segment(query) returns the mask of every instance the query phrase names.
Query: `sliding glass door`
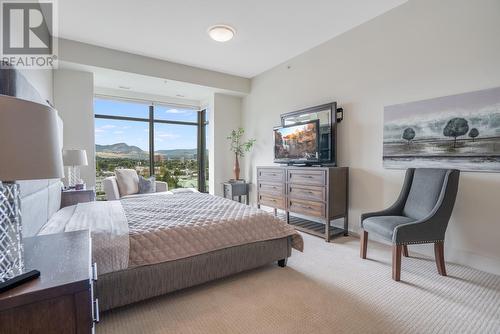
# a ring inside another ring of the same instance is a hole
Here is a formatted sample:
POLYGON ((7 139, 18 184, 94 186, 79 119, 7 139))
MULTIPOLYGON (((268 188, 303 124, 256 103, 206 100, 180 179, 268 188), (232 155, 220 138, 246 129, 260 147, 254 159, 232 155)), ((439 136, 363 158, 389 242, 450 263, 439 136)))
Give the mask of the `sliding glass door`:
POLYGON ((206 130, 205 111, 187 107, 172 106, 164 104, 124 100, 96 97, 94 101, 95 119, 96 167, 96 192, 99 199, 105 199, 101 181, 106 177, 114 175, 115 168, 132 168, 145 177, 154 175, 158 181, 168 182, 169 189, 182 188, 195 188, 204 192, 208 190, 206 186, 208 174, 207 167, 208 155, 206 151, 206 130))

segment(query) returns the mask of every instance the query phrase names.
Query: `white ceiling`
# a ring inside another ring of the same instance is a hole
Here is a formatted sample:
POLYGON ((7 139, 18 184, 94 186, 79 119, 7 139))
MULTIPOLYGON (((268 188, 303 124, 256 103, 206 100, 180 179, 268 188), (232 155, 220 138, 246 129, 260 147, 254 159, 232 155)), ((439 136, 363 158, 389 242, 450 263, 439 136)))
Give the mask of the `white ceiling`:
POLYGON ((314 47, 407 1, 405 0, 241 0, 150 0, 146 1, 128 0, 65 0, 58 2, 59 10, 59 35, 64 38, 115 49, 250 78, 314 47), (234 40, 226 43, 217 43, 209 38, 206 31, 208 27, 218 23, 229 24, 237 30, 234 40))

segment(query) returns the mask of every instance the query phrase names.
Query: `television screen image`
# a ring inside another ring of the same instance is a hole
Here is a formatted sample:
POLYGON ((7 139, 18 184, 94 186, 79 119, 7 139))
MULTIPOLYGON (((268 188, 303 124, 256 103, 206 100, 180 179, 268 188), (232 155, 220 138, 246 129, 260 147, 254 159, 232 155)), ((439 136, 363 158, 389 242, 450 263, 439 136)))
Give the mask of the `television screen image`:
POLYGON ((317 120, 310 122, 283 127, 275 128, 274 133, 275 141, 274 145, 275 161, 280 162, 309 161, 318 161, 318 132, 319 128, 317 120))

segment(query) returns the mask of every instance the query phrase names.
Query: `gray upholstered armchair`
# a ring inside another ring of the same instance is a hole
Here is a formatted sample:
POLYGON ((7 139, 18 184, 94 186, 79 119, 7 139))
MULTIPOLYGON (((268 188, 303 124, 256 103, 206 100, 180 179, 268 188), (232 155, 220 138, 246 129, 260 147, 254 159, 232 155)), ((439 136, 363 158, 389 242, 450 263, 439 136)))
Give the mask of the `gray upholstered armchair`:
POLYGON ((361 236, 361 246, 360 257, 366 260, 368 233, 374 233, 393 243, 392 276, 394 280, 399 281, 401 268, 401 253, 408 257, 407 244, 434 243, 435 254, 438 271, 440 275, 446 276, 444 257, 444 243, 445 233, 454 205, 457 193, 460 171, 451 169, 412 168, 407 170, 402 190, 396 202, 386 210, 361 215, 361 226, 363 230, 361 236))

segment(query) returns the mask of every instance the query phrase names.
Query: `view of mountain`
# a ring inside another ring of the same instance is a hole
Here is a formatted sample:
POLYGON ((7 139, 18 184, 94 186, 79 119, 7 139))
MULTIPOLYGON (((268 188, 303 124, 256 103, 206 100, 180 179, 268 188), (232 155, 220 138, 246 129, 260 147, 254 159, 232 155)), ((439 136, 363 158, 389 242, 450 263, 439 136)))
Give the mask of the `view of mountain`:
MULTIPOLYGON (((126 158, 139 160, 148 158, 148 152, 142 150, 136 146, 131 146, 125 143, 117 143, 110 145, 100 145, 96 144, 96 156, 104 158, 126 158)), ((174 149, 170 150, 159 150, 154 152, 167 157, 170 159, 179 159, 183 157, 187 159, 193 159, 196 153, 197 153, 197 149, 174 149)))
POLYGON ((145 151, 142 151, 139 147, 135 146, 130 146, 125 143, 115 143, 117 144, 107 145, 100 145, 96 144, 96 152, 103 152, 122 153, 126 154, 133 153, 142 153, 145 151))
POLYGON ((183 157, 192 159, 197 153, 197 149, 173 149, 169 150, 161 150, 155 151, 155 153, 160 154, 166 156, 170 158, 177 159, 183 157))

